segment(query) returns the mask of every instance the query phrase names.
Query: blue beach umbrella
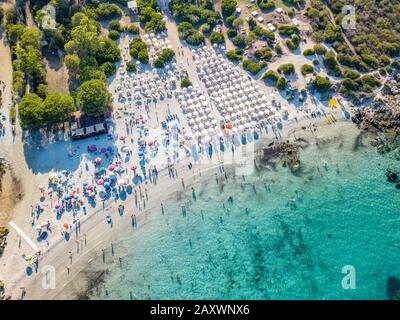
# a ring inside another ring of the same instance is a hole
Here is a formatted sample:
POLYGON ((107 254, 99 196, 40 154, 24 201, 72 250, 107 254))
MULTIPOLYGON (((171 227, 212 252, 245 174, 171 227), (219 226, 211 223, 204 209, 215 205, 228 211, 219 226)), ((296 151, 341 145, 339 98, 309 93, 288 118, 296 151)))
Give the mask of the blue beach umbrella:
POLYGON ((258 135, 257 131, 254 131, 253 136, 254 136, 254 140, 258 140, 259 139, 259 135, 258 135))
POLYGON ((212 144, 209 144, 208 149, 208 154, 211 158, 213 151, 213 149, 212 144))

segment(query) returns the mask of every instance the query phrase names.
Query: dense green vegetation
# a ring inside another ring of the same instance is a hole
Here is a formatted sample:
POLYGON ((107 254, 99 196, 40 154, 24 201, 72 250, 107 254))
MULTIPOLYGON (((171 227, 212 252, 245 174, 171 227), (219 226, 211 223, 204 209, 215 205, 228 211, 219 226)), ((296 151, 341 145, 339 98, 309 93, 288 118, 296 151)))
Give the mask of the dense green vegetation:
POLYGON ((138 9, 139 13, 139 20, 143 25, 146 32, 155 32, 157 33, 166 30, 166 24, 161 13, 159 12, 160 10, 156 0, 137 0, 138 9))
POLYGON ((19 105, 19 114, 23 124, 31 128, 36 128, 42 126, 49 126, 58 123, 66 122, 71 112, 76 110, 74 101, 72 97, 68 95, 63 95, 59 93, 49 93, 45 100, 44 100, 35 93, 29 93, 24 95, 19 105))
POLYGON ((239 48, 234 49, 236 50, 231 50, 226 53, 228 59, 235 62, 242 60, 243 50, 239 48))
POLYGON ((90 80, 83 83, 79 89, 77 93, 76 99, 77 103, 85 114, 92 116, 100 116, 104 114, 109 109, 111 100, 111 95, 107 91, 107 86, 103 81, 99 80, 90 80))
POLYGON ((312 74, 314 71, 314 70, 313 66, 308 64, 303 64, 301 68, 301 72, 304 76, 308 74, 312 74))
POLYGON ((270 82, 275 85, 279 79, 280 77, 278 73, 272 70, 267 70, 262 77, 262 79, 263 79, 270 82))
POLYGON ((320 76, 316 76, 312 83, 312 86, 316 91, 321 92, 325 92, 329 89, 331 85, 329 80, 325 77, 320 76))
POLYGON ((222 32, 212 32, 210 36, 210 40, 212 44, 216 43, 217 44, 221 44, 225 42, 225 40, 224 36, 222 32))
POLYGON ((375 1, 371 0, 357 1, 357 30, 345 30, 341 28, 341 23, 343 18, 342 7, 346 4, 354 5, 352 1, 338 0, 326 0, 335 17, 336 26, 330 21, 328 10, 322 0, 311 0, 310 6, 307 8, 306 15, 311 19, 314 32, 313 36, 314 40, 331 44, 337 53, 337 61, 344 66, 353 67, 362 72, 376 70, 381 67, 387 67, 390 63, 390 58, 400 55, 400 3, 397 1, 375 1), (344 39, 343 32, 355 48, 355 55, 352 51, 344 39))
POLYGON ((166 48, 167 49, 163 49, 159 56, 154 60, 154 66, 158 68, 162 68, 167 64, 171 62, 175 56, 175 52, 173 50, 166 48))
POLYGON ((282 73, 286 75, 294 74, 295 72, 295 66, 293 64, 289 63, 285 64, 283 64, 278 67, 278 69, 277 69, 279 73, 282 73))
POLYGON ((268 64, 264 61, 258 62, 256 62, 250 59, 247 59, 243 61, 243 65, 244 69, 254 75, 258 74, 262 68, 263 68, 268 64))
MULTIPOLYGON (((57 24, 55 29, 27 28, 24 24, 24 14, 17 15, 15 9, 9 10, 5 15, 5 30, 11 46, 13 65, 13 91, 22 98, 18 110, 22 125, 29 128, 49 127, 66 121, 77 106, 83 111, 88 110, 90 115, 100 115, 100 111, 106 111, 101 105, 97 106, 98 112, 90 112, 93 110, 73 99, 81 91, 80 86, 95 79, 105 86, 103 81, 116 72, 114 63, 120 59, 120 53, 119 48, 112 39, 117 39, 123 30, 119 22, 115 18, 121 17, 122 11, 116 3, 125 5, 126 1, 103 2, 91 0, 84 3, 67 0, 52 0, 51 4, 55 7, 57 24), (53 52, 60 50, 65 52, 64 61, 70 76, 70 85, 72 89, 79 89, 70 95, 66 95, 55 92, 49 92, 46 82, 46 76, 42 52, 44 47, 53 52), (109 39, 100 37, 100 19, 111 19, 109 26, 110 30, 109 39)), ((50 2, 46 0, 31 0, 30 2, 34 18, 40 28, 45 13, 41 9, 50 2)), ((104 91, 98 90, 106 101, 109 97, 104 91)), ((20 12, 23 4, 18 2, 20 12)), ((138 32, 137 26, 132 32, 138 32)))
POLYGON ((220 35, 213 34, 213 29, 217 24, 222 22, 222 18, 220 17, 219 13, 214 10, 213 1, 209 0, 195 1, 197 0, 172 0, 169 5, 169 7, 174 17, 178 24, 178 30, 180 38, 186 41, 188 44, 197 46, 205 41, 204 35, 208 36, 213 35, 213 41, 218 41, 215 43, 221 43, 222 39, 220 35))
POLYGON ((139 60, 142 64, 147 64, 149 60, 149 57, 146 43, 139 38, 133 38, 130 44, 130 53, 133 58, 139 60))
POLYGON ((226 17, 230 16, 234 13, 237 6, 237 1, 235 0, 222 0, 221 7, 222 13, 224 17, 226 17))
POLYGON ((193 25, 188 22, 181 22, 178 26, 179 37, 187 42, 188 44, 197 46, 204 42, 205 39, 203 35, 193 27, 193 25))
POLYGON ((189 78, 185 77, 183 78, 182 78, 180 83, 181 87, 182 88, 188 87, 193 85, 192 84, 192 83, 189 78))
POLYGON ((256 51, 255 54, 256 58, 260 60, 269 60, 271 59, 273 54, 271 49, 267 46, 264 47, 256 51))
POLYGON ((257 4, 259 8, 263 11, 273 11, 271 10, 275 9, 275 4, 274 0, 257 0, 257 4))
POLYGON ((291 39, 286 39, 286 43, 289 49, 293 51, 297 49, 299 47, 300 41, 300 37, 296 34, 294 34, 291 39))

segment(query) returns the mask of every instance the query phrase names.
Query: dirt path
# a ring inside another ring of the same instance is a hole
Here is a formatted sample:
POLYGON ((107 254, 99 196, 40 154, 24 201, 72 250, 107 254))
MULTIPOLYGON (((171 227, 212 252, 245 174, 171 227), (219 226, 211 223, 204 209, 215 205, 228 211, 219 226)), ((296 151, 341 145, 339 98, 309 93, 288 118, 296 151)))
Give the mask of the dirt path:
MULTIPOLYGON (((329 18, 331 22, 334 26, 337 26, 333 13, 330 8, 326 1, 323 1, 327 9, 329 14, 329 18)), ((357 53, 354 47, 350 41, 347 37, 345 33, 345 32, 342 31, 342 34, 344 39, 346 43, 347 44, 354 55, 357 55, 357 53)))
POLYGON ((36 27, 36 24, 32 15, 32 13, 30 7, 30 1, 26 1, 25 3, 25 7, 26 25, 29 27, 36 27))

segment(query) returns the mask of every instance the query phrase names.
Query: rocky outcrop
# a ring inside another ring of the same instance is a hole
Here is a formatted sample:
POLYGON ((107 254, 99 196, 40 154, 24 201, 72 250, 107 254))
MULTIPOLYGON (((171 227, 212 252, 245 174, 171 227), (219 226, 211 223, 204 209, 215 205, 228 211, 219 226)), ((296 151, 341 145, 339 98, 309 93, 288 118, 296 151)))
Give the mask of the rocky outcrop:
POLYGON ((262 164, 271 164, 272 159, 277 159, 281 162, 284 167, 289 166, 294 173, 300 169, 300 157, 299 146, 288 141, 286 142, 276 142, 272 144, 266 148, 262 149, 259 153, 259 158, 262 164))
POLYGON ((379 152, 384 153, 395 149, 400 146, 400 112, 396 111, 398 109, 387 106, 388 105, 375 104, 376 108, 358 109, 353 113, 352 120, 360 129, 374 133, 374 137, 371 141, 371 144, 377 148, 379 152))

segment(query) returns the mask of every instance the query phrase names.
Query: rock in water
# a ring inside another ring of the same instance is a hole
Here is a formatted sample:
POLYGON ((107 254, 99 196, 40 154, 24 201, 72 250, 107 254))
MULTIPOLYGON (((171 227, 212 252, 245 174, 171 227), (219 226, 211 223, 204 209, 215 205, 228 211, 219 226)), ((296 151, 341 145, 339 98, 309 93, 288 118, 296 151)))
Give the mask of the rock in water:
POLYGON ((386 175, 387 177, 387 181, 394 183, 398 181, 398 176, 395 172, 388 170, 387 171, 386 175))

